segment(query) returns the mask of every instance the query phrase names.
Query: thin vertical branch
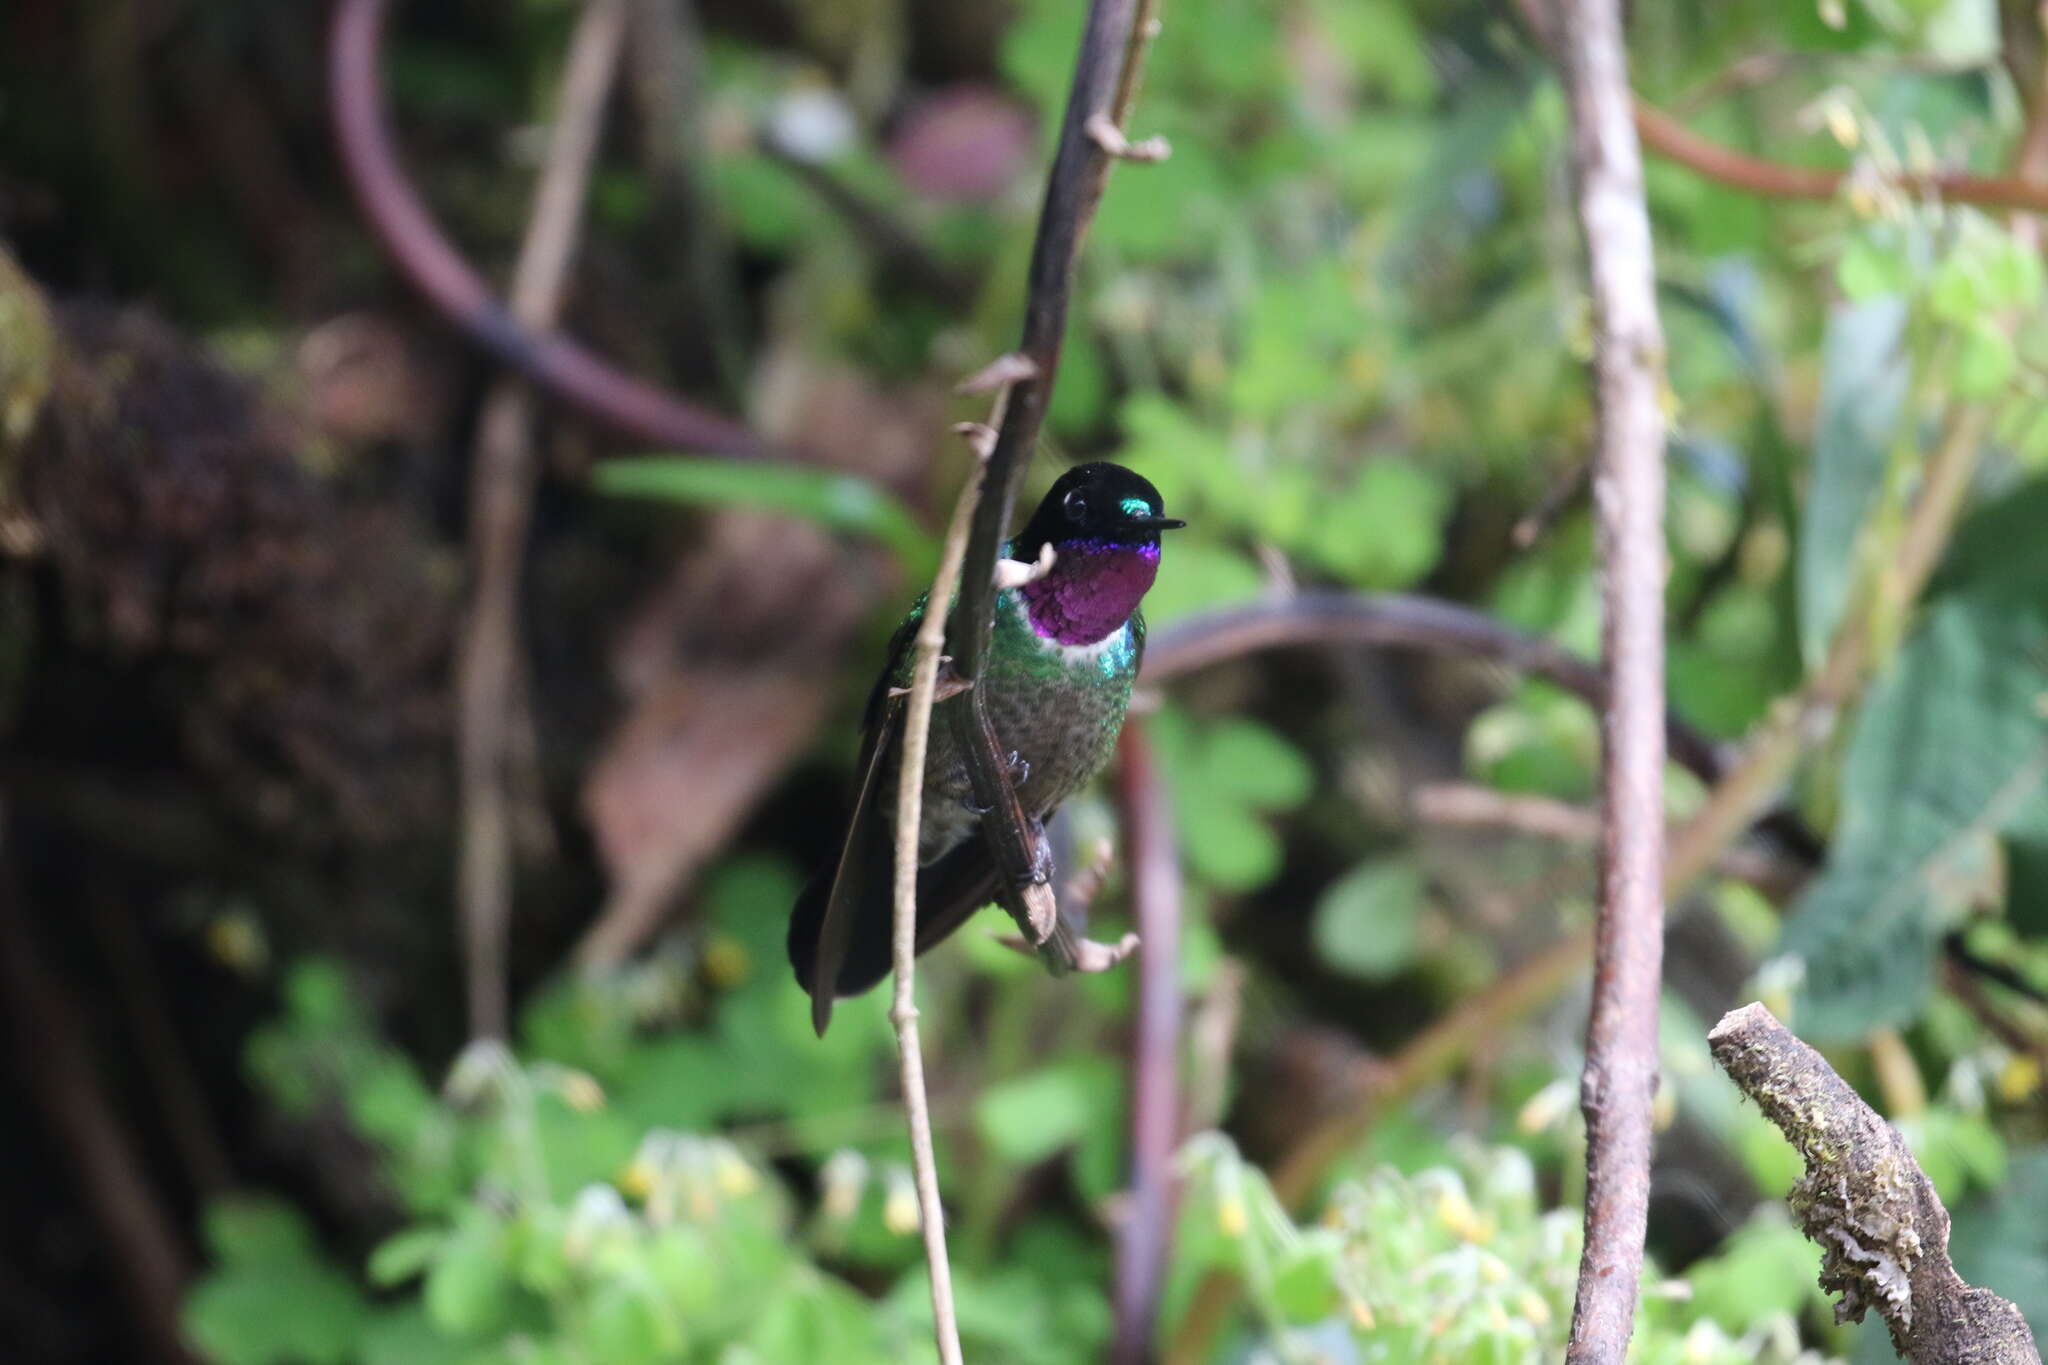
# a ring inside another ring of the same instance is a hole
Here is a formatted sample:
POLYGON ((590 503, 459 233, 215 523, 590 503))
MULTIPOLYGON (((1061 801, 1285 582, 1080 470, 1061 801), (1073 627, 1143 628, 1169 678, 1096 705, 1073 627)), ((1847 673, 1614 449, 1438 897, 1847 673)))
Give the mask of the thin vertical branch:
MULTIPOLYGON (((474 1037, 503 1037, 507 1026, 507 938, 512 902, 512 765, 517 761, 516 728, 530 723, 522 688, 518 619, 518 587, 538 470, 530 438, 534 395, 523 379, 505 378, 489 392, 481 415, 472 478, 473 593, 458 662, 459 753, 462 818, 458 889, 468 980, 470 1030, 474 1037)), ((558 317, 567 274, 578 244, 581 209, 628 18, 627 0, 587 0, 572 39, 556 124, 515 272, 510 310, 522 325, 537 331, 551 330, 558 317)))
POLYGON ((1140 1365, 1155 1358, 1155 1334, 1168 1257, 1176 1196, 1171 1167, 1182 1129, 1179 1051, 1183 1006, 1180 976, 1181 873, 1167 797, 1141 720, 1131 719, 1121 735, 1118 785, 1137 933, 1146 948, 1138 960, 1136 1018, 1132 1041, 1132 1088, 1129 1120, 1132 1177, 1128 1205, 1116 1244, 1112 1361, 1119 1365, 1140 1365))
MULTIPOLYGON (((1158 27, 1152 13, 1156 0, 1091 0, 1029 266, 1019 369, 988 465, 983 496, 974 519, 951 636, 956 672, 971 685, 980 675, 991 636, 995 597, 994 570, 1057 376, 1079 243, 1098 206, 1147 48, 1158 27)), ((1039 840, 1023 816, 980 691, 974 690, 949 708, 949 718, 966 758, 976 803, 987 811, 982 821, 1003 879, 1002 901, 1056 971, 1074 966, 1065 936, 1055 933, 1057 921, 1039 840)))
POLYGON ((915 1181, 928 1268, 936 1339, 943 1365, 959 1365, 962 1358, 954 1307, 914 994, 917 919, 916 892, 925 762, 946 618, 942 605, 952 598, 958 581, 970 523, 985 474, 979 458, 952 512, 941 560, 914 643, 911 689, 907 701, 901 770, 898 781, 893 892, 894 915, 892 941, 894 995, 890 1016, 897 1033, 902 1088, 911 1140, 915 1181))
POLYGON ((1647 1226, 1663 928, 1663 778, 1665 759, 1663 649, 1664 362, 1640 152, 1634 125, 1618 0, 1564 0, 1559 56, 1571 116, 1573 185, 1587 252, 1595 332, 1596 443, 1594 489, 1603 600, 1603 654, 1610 692, 1603 718, 1600 885, 1593 989, 1581 1099, 1588 1129, 1586 1230, 1567 1360, 1621 1365, 1632 1331, 1647 1226))

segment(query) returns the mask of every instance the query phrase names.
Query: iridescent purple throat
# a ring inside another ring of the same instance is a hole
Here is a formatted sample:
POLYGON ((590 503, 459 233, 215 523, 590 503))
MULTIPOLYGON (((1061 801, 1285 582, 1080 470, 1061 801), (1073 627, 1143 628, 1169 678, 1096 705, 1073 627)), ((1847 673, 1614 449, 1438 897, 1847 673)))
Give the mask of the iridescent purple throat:
POLYGON ((1093 645, 1122 627, 1156 579, 1161 546, 1156 542, 1139 545, 1083 540, 1058 543, 1056 561, 1048 575, 1019 589, 1027 605, 1031 624, 1039 636, 1067 646, 1093 645))

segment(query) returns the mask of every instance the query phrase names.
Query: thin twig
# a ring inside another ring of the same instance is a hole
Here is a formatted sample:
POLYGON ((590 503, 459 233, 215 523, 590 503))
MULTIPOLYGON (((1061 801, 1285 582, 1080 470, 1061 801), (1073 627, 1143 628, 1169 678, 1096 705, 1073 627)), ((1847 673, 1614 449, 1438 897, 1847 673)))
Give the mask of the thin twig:
POLYGON ((2041 1358, 2025 1318, 2013 1304, 1988 1290, 1972 1288, 1958 1276, 1948 1254, 1950 1216, 1900 1134, 1862 1101, 1819 1054, 1784 1028, 1761 1004, 1753 1003, 1725 1015, 1708 1036, 1713 1059, 1798 1149, 1806 1165, 1788 1200, 1802 1231, 1822 1249, 1821 1287, 1839 1294, 1836 1321, 1861 1321, 1871 1308, 1883 1317, 1898 1355, 1915 1365, 2040 1365, 2041 1358))
MULTIPOLYGON (((1632 104, 1633 123, 1645 148, 1715 181, 1764 197, 1825 200, 1837 197, 1849 172, 1786 165, 1745 154, 1698 135, 1658 107, 1637 97, 1632 104)), ((2048 181, 1982 175, 1961 171, 1904 172, 1898 180, 1908 192, 1951 202, 2048 213, 2048 181)))
POLYGON ((893 953, 894 995, 890 1016, 897 1033, 901 1076, 928 1269, 936 1338, 943 1365, 959 1365, 961 1358, 922 1059, 914 992, 917 919, 916 892, 925 762, 947 616, 940 605, 950 600, 957 586, 969 525, 984 478, 983 464, 978 458, 952 513, 940 564, 926 600, 928 604, 915 638, 911 688, 906 705, 895 829, 893 953))
POLYGON ((904 280, 939 303, 956 304, 971 295, 976 279, 971 272, 943 261, 907 223, 881 203, 876 202, 824 165, 792 151, 765 133, 760 142, 763 153, 783 167, 841 219, 868 245, 881 265, 899 272, 904 280))
POLYGON ((1115 1250, 1114 1331, 1111 1360, 1119 1365, 1140 1365, 1153 1359, 1160 1296, 1164 1286, 1176 1195, 1172 1166, 1182 1133, 1179 1056, 1183 1003, 1179 971, 1181 872, 1171 817, 1163 785, 1141 720, 1131 719, 1121 735, 1118 785, 1137 932, 1146 950, 1138 962, 1130 1113, 1131 1189, 1115 1250))
MULTIPOLYGON (((524 381, 508 377, 495 382, 480 417, 472 480, 473 594, 458 661, 459 755, 462 814, 458 896, 464 930, 471 1034, 476 1037, 504 1037, 506 1027, 507 939, 512 903, 511 797, 514 726, 530 725, 521 680, 517 590, 538 470, 532 446, 533 395, 524 381)), ((557 119, 512 282, 512 311, 522 325, 542 332, 555 326, 570 266, 578 244, 581 209, 628 18, 627 0, 587 0, 572 37, 557 119)))
MULTIPOLYGON (((1088 127, 1104 114, 1120 130, 1137 86, 1145 52, 1158 27, 1152 16, 1154 0, 1091 0, 1030 260, 1022 337, 1016 352, 1031 364, 1031 374, 1015 383, 997 435, 967 551, 961 592, 950 634, 957 673, 970 684, 980 678, 991 636, 996 592, 995 569, 1058 371, 1078 248, 1102 195, 1111 158, 1088 127)), ((1018 800, 982 694, 978 688, 950 709, 957 742, 965 755, 977 805, 984 809, 983 826, 999 868, 1003 903, 1055 972, 1075 967, 1069 936, 1060 933, 1043 848, 1018 800)))
POLYGON ((470 339, 559 398, 620 433, 658 446, 739 455, 783 454, 743 424, 672 393, 627 376, 565 336, 521 324, 444 235, 397 161, 384 100, 380 56, 391 0, 337 0, 330 30, 328 61, 330 111, 341 160, 364 216, 381 245, 413 286, 470 339))
MULTIPOLYGON (((1445 780, 1418 785, 1410 794, 1410 810, 1423 823, 1507 831, 1571 844, 1592 845, 1599 839, 1600 819, 1596 810, 1552 798, 1524 793, 1511 793, 1474 783, 1445 780)), ((1737 846, 1723 851, 1712 864, 1717 873, 1755 887, 1775 901, 1785 901, 1807 881, 1808 869, 1765 851, 1737 846)))
MULTIPOLYGON (((1850 173, 1845 171, 1785 165, 1737 151, 1694 133, 1671 114, 1638 96, 1629 95, 1629 117, 1643 148, 1718 182, 1755 195, 1773 198, 1827 200, 1838 196, 1850 173)), ((1963 171, 1940 170, 1902 173, 1897 180, 1908 192, 1952 202, 2048 213, 2048 180, 2037 179, 2023 170, 2004 176, 1986 176, 1963 171)), ((1515 8, 1537 43, 1555 57, 1558 48, 1556 22, 1544 0, 1513 0, 1515 8)))
POLYGON ((1581 1103, 1588 1131, 1585 1233, 1567 1360, 1582 1365, 1621 1365, 1632 1333, 1647 1230, 1663 937, 1664 612, 1664 359, 1640 150, 1629 112, 1628 67, 1618 0, 1563 0, 1561 71, 1571 117, 1574 196, 1587 254, 1594 327, 1596 442, 1593 484, 1603 610, 1603 653, 1610 693, 1602 724, 1600 891, 1581 1103))

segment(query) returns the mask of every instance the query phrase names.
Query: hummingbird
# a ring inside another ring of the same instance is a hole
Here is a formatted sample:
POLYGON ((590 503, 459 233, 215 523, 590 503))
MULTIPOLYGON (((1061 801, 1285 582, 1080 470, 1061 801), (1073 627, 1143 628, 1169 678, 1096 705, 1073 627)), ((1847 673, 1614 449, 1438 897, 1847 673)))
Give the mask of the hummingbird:
MULTIPOLYGON (((1159 492, 1142 476, 1112 462, 1091 462, 1072 468, 1054 483, 1021 531, 1001 548, 1003 558, 1031 564, 1051 546, 1051 567, 1040 576, 1000 591, 979 687, 1026 817, 1042 822, 1101 771, 1115 750, 1142 657, 1146 633, 1140 602, 1155 580, 1161 557, 1161 532, 1186 525, 1165 515, 1159 492)), ((787 950, 798 981, 811 996, 814 1027, 823 1036, 836 998, 862 994, 886 977, 892 965, 894 851, 901 736, 916 633, 930 603, 922 596, 892 636, 886 665, 866 702, 855 805, 829 861, 803 890, 792 911, 787 950)), ((931 723, 918 844, 917 952, 937 944, 995 896, 1000 872, 981 825, 967 766, 944 709, 970 703, 958 695, 939 703, 931 723)))

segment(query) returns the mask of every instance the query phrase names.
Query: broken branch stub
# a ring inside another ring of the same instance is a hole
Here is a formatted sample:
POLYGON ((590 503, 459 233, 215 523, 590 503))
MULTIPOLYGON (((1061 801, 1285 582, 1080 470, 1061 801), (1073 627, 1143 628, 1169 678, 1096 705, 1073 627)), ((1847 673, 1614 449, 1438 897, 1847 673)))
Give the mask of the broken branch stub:
POLYGON ((1990 1291, 1971 1287, 1958 1276, 1947 1252, 1951 1218, 1899 1133, 1872 1110, 1817 1052, 1786 1029, 1758 1002, 1726 1014, 1708 1036, 1715 1061, 1799 1151, 1806 1168, 1787 1198, 1804 1234, 1823 1249, 1820 1286, 1837 1294, 1836 1321, 1861 1321, 1872 1308, 1884 1319, 1898 1355, 1915 1365, 2040 1365, 2041 1358, 2025 1319, 2013 1304, 1990 1291))

